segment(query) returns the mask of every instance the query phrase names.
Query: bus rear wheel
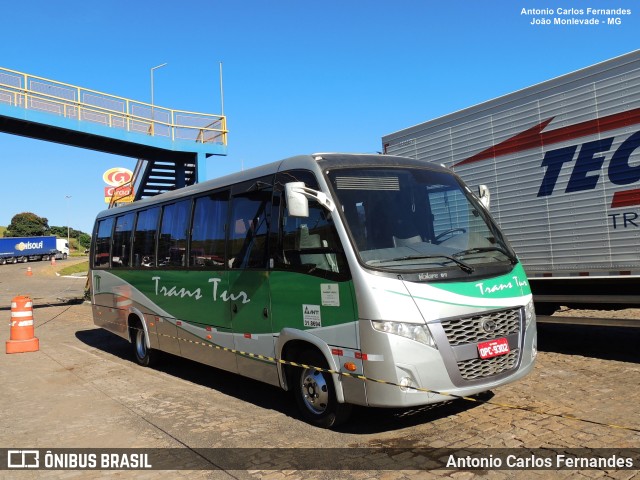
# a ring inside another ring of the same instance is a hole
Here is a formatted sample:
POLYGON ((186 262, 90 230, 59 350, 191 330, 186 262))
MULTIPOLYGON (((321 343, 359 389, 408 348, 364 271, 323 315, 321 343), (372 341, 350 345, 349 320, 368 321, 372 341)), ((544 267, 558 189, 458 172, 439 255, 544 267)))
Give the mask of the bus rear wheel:
POLYGON ((157 356, 158 352, 152 349, 147 347, 145 330, 143 329, 142 325, 138 320, 131 329, 131 337, 133 340, 134 355, 137 362, 142 366, 149 367, 153 366, 157 361, 157 356))
POLYGON ((299 359, 298 363, 309 365, 309 367, 300 367, 294 370, 293 392, 298 406, 303 417, 308 423, 323 428, 331 428, 337 426, 347 420, 351 412, 352 405, 338 403, 335 394, 335 388, 331 374, 310 367, 329 368, 323 356, 315 352, 308 352, 299 359))

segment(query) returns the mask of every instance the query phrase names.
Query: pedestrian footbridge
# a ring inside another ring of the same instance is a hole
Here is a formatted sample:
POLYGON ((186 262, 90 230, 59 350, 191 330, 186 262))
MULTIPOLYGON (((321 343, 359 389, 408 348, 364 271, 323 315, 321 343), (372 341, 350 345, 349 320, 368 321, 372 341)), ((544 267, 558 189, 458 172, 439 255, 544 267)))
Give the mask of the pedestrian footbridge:
POLYGON ((205 179, 206 159, 214 155, 226 155, 227 147, 226 116, 169 109, 7 69, 0 67, 0 131, 4 132, 138 159, 134 178, 135 198, 139 199, 192 184, 205 179))

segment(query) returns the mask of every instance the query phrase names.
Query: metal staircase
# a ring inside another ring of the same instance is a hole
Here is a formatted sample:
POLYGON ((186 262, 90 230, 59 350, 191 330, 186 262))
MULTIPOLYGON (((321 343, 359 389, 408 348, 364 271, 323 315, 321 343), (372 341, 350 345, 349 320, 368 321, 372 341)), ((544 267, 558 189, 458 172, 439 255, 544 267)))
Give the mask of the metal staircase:
POLYGON ((135 200, 138 200, 176 189, 195 184, 197 179, 196 172, 196 164, 192 162, 178 161, 139 160, 136 166, 136 171, 140 177, 138 182, 134 171, 135 196, 135 200))
MULTIPOLYGON (((122 195, 128 195, 130 191, 126 187, 133 187, 135 201, 143 199, 197 183, 197 165, 195 162, 175 160, 151 160, 139 159, 134 170, 131 181, 121 186, 120 191, 127 192, 122 195)), ((118 194, 118 190, 115 190, 108 208, 116 207, 121 204, 118 194)), ((127 200, 121 203, 128 203, 132 200, 127 200)))

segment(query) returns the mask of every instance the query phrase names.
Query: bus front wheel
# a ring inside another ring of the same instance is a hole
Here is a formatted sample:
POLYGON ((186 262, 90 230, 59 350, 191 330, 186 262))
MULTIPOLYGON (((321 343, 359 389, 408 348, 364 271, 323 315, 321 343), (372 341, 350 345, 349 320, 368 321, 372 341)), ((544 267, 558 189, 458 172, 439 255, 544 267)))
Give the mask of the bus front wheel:
POLYGON ((352 405, 337 403, 333 379, 330 373, 318 370, 310 367, 319 367, 327 370, 328 365, 323 356, 315 352, 308 352, 300 358, 298 362, 309 366, 307 367, 297 367, 294 372, 294 386, 293 390, 296 401, 302 415, 307 422, 318 427, 327 428, 334 427, 344 422, 351 413, 352 405))
POLYGON ((147 347, 146 340, 146 335, 141 323, 138 321, 132 326, 132 335, 135 358, 140 365, 147 367, 153 366, 157 360, 157 351, 147 347))

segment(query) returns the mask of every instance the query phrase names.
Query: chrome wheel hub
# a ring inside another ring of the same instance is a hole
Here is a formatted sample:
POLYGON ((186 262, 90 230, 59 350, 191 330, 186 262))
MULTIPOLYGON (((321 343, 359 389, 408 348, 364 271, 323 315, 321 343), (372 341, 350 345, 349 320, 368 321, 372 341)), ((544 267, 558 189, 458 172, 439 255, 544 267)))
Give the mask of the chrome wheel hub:
POLYGON ((329 399, 329 390, 325 379, 321 372, 313 369, 306 369, 303 373, 301 383, 302 394, 306 407, 312 412, 316 414, 321 414, 325 412, 327 408, 329 399))

